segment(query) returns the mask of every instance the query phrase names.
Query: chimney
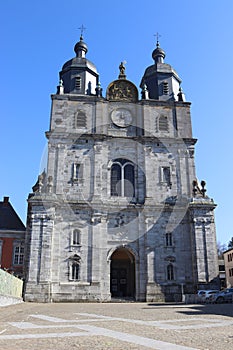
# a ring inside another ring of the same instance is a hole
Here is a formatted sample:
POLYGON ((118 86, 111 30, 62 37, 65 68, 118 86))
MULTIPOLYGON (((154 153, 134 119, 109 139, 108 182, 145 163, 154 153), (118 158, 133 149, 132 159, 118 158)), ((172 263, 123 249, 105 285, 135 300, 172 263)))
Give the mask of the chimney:
POLYGON ((9 201, 9 197, 4 197, 3 200, 3 205, 6 206, 8 205, 9 201))

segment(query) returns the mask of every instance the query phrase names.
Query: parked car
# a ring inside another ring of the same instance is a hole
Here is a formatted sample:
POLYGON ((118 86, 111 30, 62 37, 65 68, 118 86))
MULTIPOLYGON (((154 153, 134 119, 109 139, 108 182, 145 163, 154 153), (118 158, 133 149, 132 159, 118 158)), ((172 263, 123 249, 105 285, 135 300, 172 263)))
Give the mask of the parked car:
POLYGON ((220 290, 199 290, 197 294, 198 296, 198 301, 204 303, 210 302, 214 296, 215 295, 220 292, 218 291, 220 290))
POLYGON ((205 290, 198 290, 197 293, 197 298, 199 302, 202 302, 203 299, 205 294, 205 290))
POLYGON ((212 296, 210 301, 214 303, 220 303, 229 302, 233 302, 233 288, 227 288, 212 296))

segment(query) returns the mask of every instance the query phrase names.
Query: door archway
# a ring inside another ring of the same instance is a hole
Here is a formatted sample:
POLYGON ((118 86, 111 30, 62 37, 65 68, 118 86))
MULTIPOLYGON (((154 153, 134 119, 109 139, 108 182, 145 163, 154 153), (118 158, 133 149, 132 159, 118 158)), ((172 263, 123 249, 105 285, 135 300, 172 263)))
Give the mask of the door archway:
POLYGON ((135 257, 127 248, 121 247, 114 251, 111 257, 110 281, 110 291, 112 297, 121 298, 129 298, 127 297, 134 298, 135 296, 135 257))

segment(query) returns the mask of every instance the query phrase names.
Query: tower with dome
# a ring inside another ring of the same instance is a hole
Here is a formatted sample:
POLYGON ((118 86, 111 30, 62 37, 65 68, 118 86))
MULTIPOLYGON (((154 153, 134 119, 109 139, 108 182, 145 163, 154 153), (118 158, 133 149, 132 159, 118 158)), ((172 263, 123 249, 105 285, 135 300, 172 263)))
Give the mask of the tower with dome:
POLYGON ((46 134, 48 144, 47 163, 28 197, 28 211, 25 262, 25 300, 37 302, 82 301, 105 301, 131 299, 138 301, 182 301, 184 294, 192 294, 201 288, 216 288, 218 281, 218 270, 214 214, 216 203, 207 195, 205 181, 199 182, 195 171, 195 145, 197 140, 193 137, 190 110, 191 103, 185 101, 185 96, 181 88, 181 80, 172 66, 164 62, 165 54, 158 41, 152 54, 153 64, 146 68, 139 88, 127 78, 124 62, 119 62, 119 76, 109 84, 105 94, 101 87, 98 73, 94 64, 86 58, 88 48, 81 34, 80 40, 74 47, 75 57, 64 64, 59 75, 59 83, 56 93, 52 95, 52 104, 49 129, 46 134))

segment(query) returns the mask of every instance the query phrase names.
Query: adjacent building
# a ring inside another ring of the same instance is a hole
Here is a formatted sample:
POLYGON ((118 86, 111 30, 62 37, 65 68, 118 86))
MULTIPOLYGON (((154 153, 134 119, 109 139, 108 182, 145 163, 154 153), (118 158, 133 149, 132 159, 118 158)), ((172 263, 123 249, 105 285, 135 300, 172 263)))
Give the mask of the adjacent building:
POLYGON ((219 273, 219 277, 220 287, 221 289, 226 287, 226 276, 225 267, 224 258, 220 258, 218 259, 219 273))
POLYGON ((229 249, 223 253, 225 266, 225 273, 226 283, 226 287, 233 287, 233 248, 231 248, 229 249))
POLYGON ((26 228, 17 214, 9 201, 9 197, 4 197, 0 204, 0 264, 1 268, 5 269, 9 272, 14 274, 20 277, 23 277, 24 246, 25 234, 26 228))
POLYGON ((172 66, 164 62, 165 52, 158 43, 152 53, 153 64, 146 68, 140 84, 140 92, 134 83, 127 79, 124 63, 119 64, 119 76, 108 85, 105 95, 102 90, 97 70, 94 64, 86 58, 88 48, 82 36, 74 48, 75 56, 63 65, 56 94, 52 94, 52 105, 49 129, 46 133, 48 144, 47 165, 40 175, 28 198, 28 219, 27 223, 25 267, 26 275, 25 300, 39 302, 62 301, 109 301, 116 298, 132 298, 139 301, 180 301, 183 293, 194 293, 197 289, 215 287, 218 280, 218 267, 214 213, 216 205, 207 195, 204 180, 200 184, 196 177, 194 156, 196 140, 192 133, 190 102, 186 102, 181 87, 181 79, 172 66))

